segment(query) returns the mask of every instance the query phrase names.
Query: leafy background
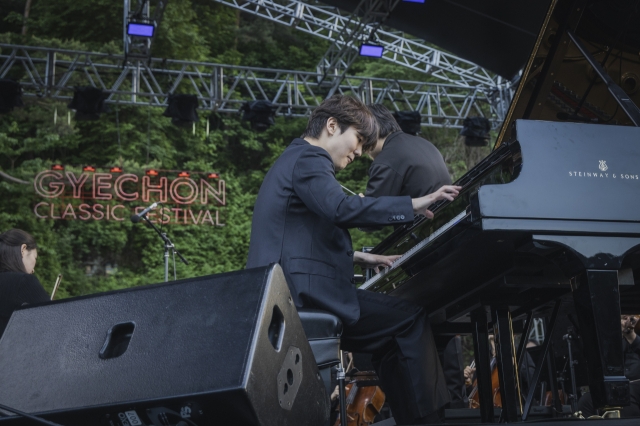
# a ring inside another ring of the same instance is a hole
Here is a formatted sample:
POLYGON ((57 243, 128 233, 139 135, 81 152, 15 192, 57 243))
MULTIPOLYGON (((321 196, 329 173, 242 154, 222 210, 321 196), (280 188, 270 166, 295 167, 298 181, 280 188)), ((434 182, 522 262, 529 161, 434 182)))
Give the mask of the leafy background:
MULTIPOLYGON (((253 205, 264 175, 276 158, 305 128, 306 120, 277 117, 276 124, 264 133, 256 133, 238 116, 222 116, 222 126, 205 136, 207 114, 202 113, 194 131, 173 126, 158 108, 116 105, 97 122, 68 121, 66 104, 51 99, 22 98, 26 105, 0 117, 0 171, 31 183, 36 173, 58 163, 73 166, 88 164, 103 167, 122 164, 127 172, 150 167, 199 171, 219 171, 226 182, 228 204, 223 208, 226 227, 180 226, 168 227, 173 242, 190 262, 189 266, 177 265, 178 278, 185 278, 240 269, 245 265, 249 241, 253 205)), ((57 298, 79 295, 163 281, 163 245, 150 228, 129 222, 42 220, 34 215, 33 208, 38 200, 31 185, 22 185, 0 177, 0 231, 16 227, 34 234, 40 247, 36 274, 49 292, 58 274, 65 276, 57 298)), ((328 46, 327 42, 287 27, 254 17, 206 0, 183 0, 168 3, 152 52, 154 57, 298 70, 313 70, 328 46)), ((0 42, 103 52, 122 53, 122 2, 107 0, 59 0, 55 1, 33 0, 26 35, 21 35, 25 0, 0 0, 0 42)), ((467 148, 455 129, 423 129, 423 136, 440 148, 455 180, 488 153, 488 148, 467 148)), ((360 58, 349 74, 426 81, 431 77, 387 62, 360 58)), ((364 192, 370 159, 362 157, 336 176, 342 184, 357 192, 364 192)), ((391 231, 387 229, 370 234, 352 230, 354 249, 374 245, 391 231)))

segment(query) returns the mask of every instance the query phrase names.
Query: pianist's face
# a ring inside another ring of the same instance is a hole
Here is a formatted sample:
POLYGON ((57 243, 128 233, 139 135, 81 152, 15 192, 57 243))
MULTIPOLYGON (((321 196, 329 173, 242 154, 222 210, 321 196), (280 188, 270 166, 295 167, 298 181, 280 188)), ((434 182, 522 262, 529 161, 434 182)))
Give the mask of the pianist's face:
POLYGON ((362 146, 364 141, 362 137, 353 127, 348 127, 343 133, 333 118, 328 119, 326 131, 328 136, 325 140, 323 146, 329 153, 333 161, 336 171, 342 170, 362 154, 362 146))

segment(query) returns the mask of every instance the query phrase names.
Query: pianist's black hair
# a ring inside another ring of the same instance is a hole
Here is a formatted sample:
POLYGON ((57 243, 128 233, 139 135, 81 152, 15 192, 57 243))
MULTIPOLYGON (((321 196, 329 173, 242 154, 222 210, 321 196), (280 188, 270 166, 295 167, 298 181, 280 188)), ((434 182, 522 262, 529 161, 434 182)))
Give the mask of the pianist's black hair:
POLYGON ((382 139, 385 138, 392 133, 397 132, 402 130, 395 118, 389 110, 384 106, 380 104, 369 104, 368 107, 376 119, 377 123, 379 127, 379 132, 378 137, 382 139))
POLYGON ((366 105, 359 100, 353 97, 340 95, 338 94, 326 99, 312 112, 306 129, 301 136, 303 138, 309 136, 315 138, 319 138, 329 118, 334 117, 337 122, 341 132, 345 132, 349 127, 353 127, 360 135, 363 141, 362 152, 369 152, 376 146, 378 137, 378 126, 375 118, 366 105))
POLYGON ((21 250, 21 246, 25 243, 27 250, 37 249, 37 245, 34 238, 31 235, 24 231, 19 229, 12 229, 1 234, 0 235, 0 272, 12 271, 13 272, 22 272, 27 273, 22 259, 21 250))

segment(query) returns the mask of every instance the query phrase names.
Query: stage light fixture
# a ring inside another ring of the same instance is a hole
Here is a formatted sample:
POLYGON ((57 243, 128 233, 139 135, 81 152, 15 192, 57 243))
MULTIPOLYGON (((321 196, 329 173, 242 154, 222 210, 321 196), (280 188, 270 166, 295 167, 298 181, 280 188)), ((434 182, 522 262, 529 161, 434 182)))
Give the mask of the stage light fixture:
POLYGON ((59 164, 54 164, 51 166, 51 170, 58 171, 64 171, 65 169, 65 167, 63 165, 59 164))
POLYGON ((198 106, 198 100, 196 95, 182 94, 169 95, 167 109, 164 111, 163 116, 171 118, 172 124, 184 127, 191 126, 193 122, 198 121, 198 116, 196 111, 198 106))
POLYGON ((417 111, 395 111, 393 115, 403 132, 408 134, 417 135, 421 130, 421 114, 417 111))
POLYGON ((258 132, 262 132, 268 129, 271 125, 275 124, 274 116, 276 107, 268 101, 262 100, 245 102, 242 106, 240 110, 244 112, 242 119, 244 121, 250 121, 252 129, 258 132))
POLYGON ((359 52, 360 56, 373 57, 379 58, 383 56, 384 48, 385 47, 377 45, 365 43, 360 46, 359 52))
POLYGON ((113 167, 111 167, 110 170, 111 173, 123 173, 123 169, 121 167, 115 166, 113 167))
POLYGON ((158 171, 154 169, 149 169, 145 171, 145 174, 148 176, 154 177, 159 175, 158 171))
POLYGON ((414 3, 424 4, 425 2, 425 0, 402 0, 403 2, 414 3))
POLYGON ((0 113, 4 114, 12 111, 14 107, 23 107, 22 96, 22 89, 19 83, 15 81, 7 79, 0 79, 0 113))
POLYGON ((110 112, 107 106, 104 102, 109 95, 98 88, 91 86, 85 86, 83 87, 75 87, 72 101, 68 104, 68 108, 76 111, 75 118, 78 120, 82 121, 99 120, 101 112, 102 113, 110 112))
POLYGON ((95 167, 88 165, 86 166, 84 166, 82 170, 85 172, 94 172, 96 171, 95 167))
POLYGON ((489 133, 491 129, 491 123, 486 117, 468 117, 463 122, 463 128, 460 133, 461 136, 465 136, 465 144, 468 146, 472 146, 476 147, 485 146, 488 144, 489 133))
POLYGON ((127 35, 133 36, 150 38, 154 37, 155 27, 153 24, 144 23, 140 22, 129 22, 127 26, 127 35))
POLYGON ((183 171, 179 173, 178 176, 179 177, 187 178, 190 177, 190 173, 185 171, 183 171))
POLYGON ((207 176, 207 178, 212 179, 218 179, 220 177, 218 173, 209 173, 207 176))

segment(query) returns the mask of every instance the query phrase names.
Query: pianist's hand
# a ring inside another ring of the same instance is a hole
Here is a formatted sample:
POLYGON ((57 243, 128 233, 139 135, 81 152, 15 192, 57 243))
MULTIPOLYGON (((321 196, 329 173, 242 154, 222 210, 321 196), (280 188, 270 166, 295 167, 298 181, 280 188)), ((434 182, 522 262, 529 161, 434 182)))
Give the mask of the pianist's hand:
POLYGON ((392 265, 393 261, 401 257, 400 255, 386 256, 369 253, 360 252, 355 250, 353 258, 354 263, 364 268, 374 269, 375 272, 378 273, 380 268, 392 265))
POLYGON ((452 201, 457 197, 461 188, 460 186, 448 185, 444 185, 435 192, 419 198, 412 199, 413 208, 414 214, 420 214, 425 215, 428 219, 433 218, 433 213, 427 209, 432 204, 437 201, 444 199, 452 201))

